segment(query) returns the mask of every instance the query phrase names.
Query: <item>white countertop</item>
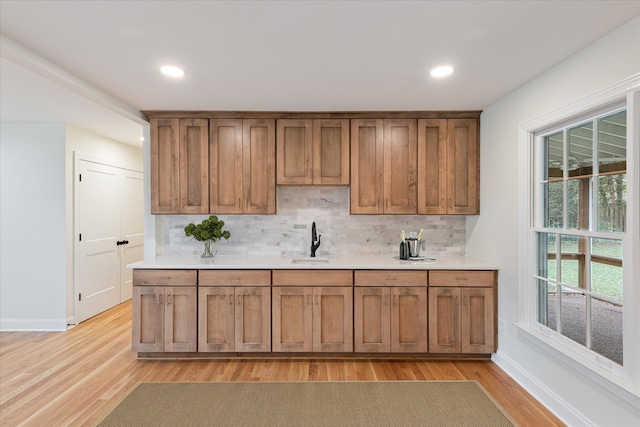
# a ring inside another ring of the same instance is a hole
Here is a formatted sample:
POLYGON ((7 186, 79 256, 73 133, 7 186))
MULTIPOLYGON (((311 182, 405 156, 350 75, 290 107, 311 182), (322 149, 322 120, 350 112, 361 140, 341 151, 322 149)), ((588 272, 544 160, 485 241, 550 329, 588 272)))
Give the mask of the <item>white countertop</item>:
POLYGON ((403 261, 392 255, 352 255, 319 257, 315 259, 301 256, 241 256, 219 255, 214 259, 203 260, 198 256, 160 256, 128 265, 129 268, 138 269, 355 269, 383 269, 406 270, 498 270, 497 266, 477 259, 459 256, 430 258, 423 260, 413 260, 403 261), (295 258, 299 263, 292 262, 295 258), (324 259, 328 262, 318 262, 324 259))

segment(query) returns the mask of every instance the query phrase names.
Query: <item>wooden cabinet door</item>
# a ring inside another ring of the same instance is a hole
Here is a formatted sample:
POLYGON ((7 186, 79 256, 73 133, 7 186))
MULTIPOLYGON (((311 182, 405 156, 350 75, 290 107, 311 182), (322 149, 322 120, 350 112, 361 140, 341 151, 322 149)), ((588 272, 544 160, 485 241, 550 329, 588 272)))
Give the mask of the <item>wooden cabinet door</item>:
POLYGON ((428 291, 429 317, 429 352, 434 353, 460 353, 461 349, 460 300, 460 288, 446 288, 430 287, 428 291))
POLYGON ((349 287, 313 287, 313 352, 349 352, 353 351, 353 288, 349 287))
POLYGON ((447 208, 447 119, 419 119, 418 124, 418 185, 418 214, 447 214, 447 208))
POLYGON ((180 213, 209 213, 209 143, 208 120, 204 119, 180 119, 179 173, 180 213))
POLYGON ((281 119, 277 121, 277 184, 282 185, 309 185, 313 183, 313 129, 312 120, 303 120, 281 119))
POLYGON ((150 175, 151 187, 151 214, 179 213, 179 119, 150 119, 150 161, 151 171, 150 175))
POLYGON ((133 286, 132 305, 132 350, 135 352, 162 352, 164 348, 164 294, 163 287, 147 286, 133 286))
POLYGON ((382 200, 384 189, 384 174, 383 119, 353 119, 351 123, 351 181, 350 198, 351 214, 383 214, 383 205, 382 200))
POLYGON ((231 352, 235 351, 234 306, 235 293, 233 287, 198 287, 198 352, 231 352))
POLYGON ((322 120, 318 119, 313 121, 313 171, 312 173, 314 185, 349 185, 350 180, 349 173, 349 151, 350 143, 349 120, 322 120))
POLYGON ((390 289, 392 302, 391 309, 391 352, 401 352, 422 353, 428 351, 427 332, 427 287, 394 287, 390 289))
POLYGON ((165 302, 164 329, 164 352, 193 352, 197 351, 197 294, 196 287, 192 286, 176 286, 174 287, 166 287, 164 290, 165 294, 164 298, 165 302))
POLYGON ((390 352, 390 288, 386 287, 354 287, 354 350, 357 352, 390 352))
POLYGON ((210 213, 218 213, 237 214, 242 213, 242 190, 243 146, 242 142, 243 134, 242 119, 217 119, 210 120, 209 149, 209 169, 210 213))
POLYGON ((305 120, 279 119, 277 123, 277 184, 282 185, 349 185, 349 120, 305 120))
POLYGON ((462 300, 461 325, 461 349, 462 353, 491 353, 495 351, 495 321, 494 298, 494 288, 465 288, 461 290, 462 300))
POLYGON ((271 119, 244 119, 243 124, 243 146, 242 150, 243 164, 242 170, 243 202, 244 203, 242 212, 248 214, 276 214, 276 206, 275 139, 275 121, 271 119))
POLYGON ((235 310, 235 352, 267 352, 271 351, 271 287, 235 287, 235 294, 236 303, 235 310))
POLYGON ((416 120, 406 119, 384 119, 384 126, 384 205, 383 209, 385 214, 417 214, 417 145, 416 120))
POLYGON ((447 126, 447 172, 448 176, 447 189, 447 214, 479 214, 479 154, 478 121, 474 119, 449 119, 447 126))
POLYGON ((312 292, 313 288, 309 287, 272 287, 272 352, 310 352, 313 348, 312 342, 313 338, 312 292))

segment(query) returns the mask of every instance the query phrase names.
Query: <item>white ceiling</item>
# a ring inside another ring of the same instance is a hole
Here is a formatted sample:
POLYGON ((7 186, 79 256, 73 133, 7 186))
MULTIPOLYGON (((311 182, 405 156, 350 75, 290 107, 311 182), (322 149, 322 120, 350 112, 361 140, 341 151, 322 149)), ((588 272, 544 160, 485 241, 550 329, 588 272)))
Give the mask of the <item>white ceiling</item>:
POLYGON ((66 122, 127 143, 139 144, 143 120, 140 110, 348 111, 353 110, 481 110, 640 14, 640 0, 544 1, 301 1, 21 1, 1 0, 0 5, 0 32, 3 37, 0 52, 0 120, 66 122), (159 66, 167 63, 184 67, 187 76, 178 82, 158 74, 159 66), (455 66, 455 74, 441 81, 428 77, 429 68, 445 63, 455 66))

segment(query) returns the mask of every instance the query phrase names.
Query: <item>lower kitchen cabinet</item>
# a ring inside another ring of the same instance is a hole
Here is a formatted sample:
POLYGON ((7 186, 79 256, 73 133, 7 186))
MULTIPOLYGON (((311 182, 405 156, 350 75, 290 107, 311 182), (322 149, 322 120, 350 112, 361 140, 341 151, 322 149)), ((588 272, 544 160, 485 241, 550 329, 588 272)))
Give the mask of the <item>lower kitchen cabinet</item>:
POLYGON ((290 271, 274 271, 273 279, 272 334, 272 346, 274 352, 353 352, 353 304, 352 271, 328 270, 292 270, 290 271))
POLYGON ((354 294, 354 351, 359 352, 427 352, 427 277, 426 272, 412 271, 368 271, 364 272, 356 271, 354 294), (390 286, 373 286, 386 284, 390 286))
POLYGON ((195 270, 134 270, 133 276, 132 343, 132 351, 143 352, 195 352, 197 348, 197 294, 196 289, 197 275, 195 270))
POLYGON ((491 354, 497 349, 497 270, 331 270, 327 269, 235 270, 171 270, 133 269, 132 350, 141 353, 161 353, 166 352, 197 353, 348 353, 491 354))
POLYGON ((273 287, 272 321, 273 325, 273 352, 353 352, 353 345, 352 322, 353 292, 351 287, 273 287))
POLYGON ((199 279, 198 302, 198 352, 271 352, 271 303, 270 270, 201 270, 199 279))
POLYGON ((429 353, 491 353, 496 350, 495 339, 495 291, 494 287, 495 275, 494 271, 470 272, 443 271, 430 273, 429 302, 429 353))

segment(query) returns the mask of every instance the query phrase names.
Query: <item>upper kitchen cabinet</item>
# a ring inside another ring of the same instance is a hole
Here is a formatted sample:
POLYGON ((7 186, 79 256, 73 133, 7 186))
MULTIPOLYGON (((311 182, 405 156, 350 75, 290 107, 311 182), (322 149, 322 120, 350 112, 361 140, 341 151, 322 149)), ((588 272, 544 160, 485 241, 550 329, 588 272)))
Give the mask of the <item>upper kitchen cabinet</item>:
POLYGON ((416 119, 353 119, 351 123, 351 214, 417 214, 417 138, 416 119))
POLYGON ((179 175, 178 171, 179 163, 179 135, 180 123, 179 119, 150 119, 150 133, 151 139, 150 143, 151 185, 151 214, 162 214, 179 213, 179 175))
POLYGON ((211 119, 210 124, 209 147, 210 213, 245 214, 272 214, 276 213, 275 192, 275 121, 271 119, 211 119))
POLYGON ((324 186, 349 184, 349 120, 343 119, 332 120, 328 119, 278 119, 277 124, 277 185, 319 185, 324 186))
POLYGON ((418 119, 418 214, 479 214, 479 152, 478 119, 468 119, 418 119))
POLYGON ((208 119, 180 119, 179 171, 179 213, 208 213, 209 209, 209 150, 208 119))
POLYGON ((208 121, 204 119, 151 119, 151 212, 155 214, 170 213, 207 213, 209 208, 208 161, 208 121))

